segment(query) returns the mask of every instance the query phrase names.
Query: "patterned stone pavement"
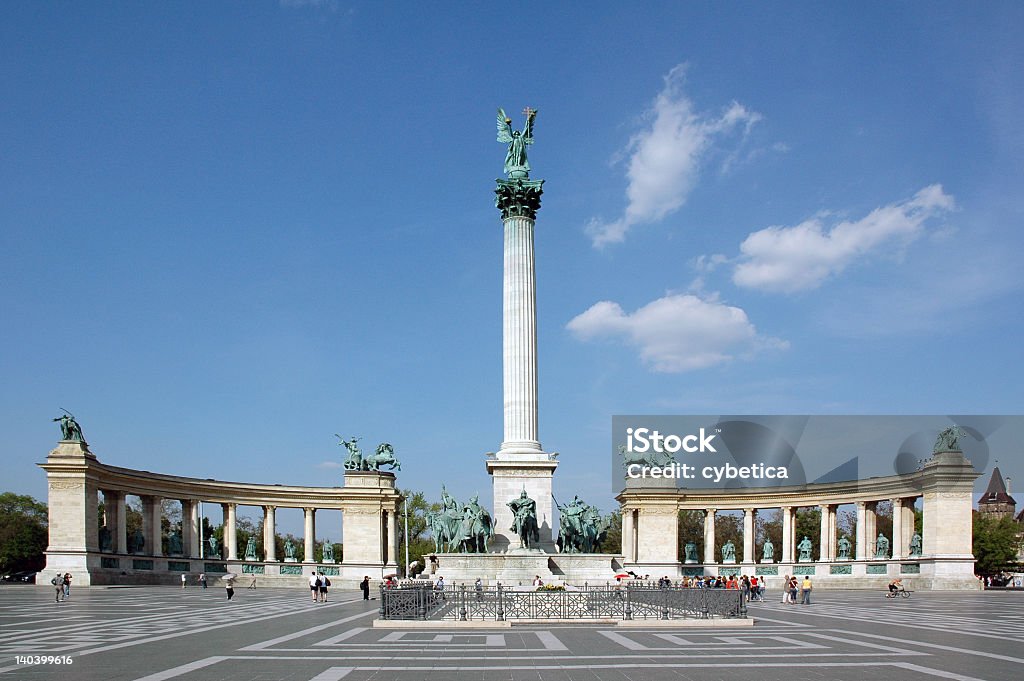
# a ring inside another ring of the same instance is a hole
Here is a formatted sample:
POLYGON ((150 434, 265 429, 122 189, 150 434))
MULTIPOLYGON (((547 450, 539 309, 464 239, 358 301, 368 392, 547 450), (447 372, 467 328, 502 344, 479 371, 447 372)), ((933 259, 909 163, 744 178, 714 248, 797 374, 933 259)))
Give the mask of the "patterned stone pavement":
POLYGON ((329 603, 311 603, 307 590, 239 589, 229 604, 222 589, 155 587, 74 589, 70 601, 55 604, 49 587, 0 586, 0 681, 71 679, 86 681, 414 681, 592 681, 718 679, 732 681, 930 679, 1017 681, 1024 677, 1024 592, 916 593, 908 600, 887 600, 878 592, 817 591, 812 606, 784 606, 774 594, 749 608, 757 623, 750 629, 623 627, 555 623, 510 628, 389 630, 372 628, 377 602, 364 603, 354 592, 336 592, 329 603), (46 663, 31 664, 36 656, 51 657, 46 663))

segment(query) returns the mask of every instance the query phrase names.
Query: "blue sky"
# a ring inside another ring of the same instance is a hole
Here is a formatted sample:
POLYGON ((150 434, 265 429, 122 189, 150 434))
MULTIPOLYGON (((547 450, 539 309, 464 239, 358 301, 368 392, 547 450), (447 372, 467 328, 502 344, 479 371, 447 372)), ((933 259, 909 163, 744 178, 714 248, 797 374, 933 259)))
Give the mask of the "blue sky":
MULTIPOLYGON (((1024 9, 1017 3, 678 3, 561 5, 464 3, 442 9, 408 3, 281 1, 6 5, 0 27, 0 385, 4 488, 45 499, 45 478, 37 467, 60 433, 50 420, 64 406, 76 414, 93 449, 104 462, 174 474, 290 484, 341 484, 335 433, 392 442, 404 464, 400 484, 437 495, 443 479, 458 497, 491 489, 482 461, 501 441, 501 222, 491 194, 506 152, 494 138, 494 109, 540 109, 529 161, 547 189, 536 227, 541 441, 561 457, 554 490, 612 507, 607 457, 612 414, 670 413, 925 414, 1024 412, 1021 363, 1022 127, 1024 9)), ((1017 451, 1002 472, 1024 479, 1017 451)))

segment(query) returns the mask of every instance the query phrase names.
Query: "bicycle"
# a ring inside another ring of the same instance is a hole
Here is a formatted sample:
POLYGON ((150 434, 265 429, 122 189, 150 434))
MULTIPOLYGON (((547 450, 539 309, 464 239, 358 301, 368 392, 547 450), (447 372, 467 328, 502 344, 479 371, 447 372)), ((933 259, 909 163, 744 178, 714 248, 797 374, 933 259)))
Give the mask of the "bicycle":
POLYGON ((901 597, 909 600, 912 591, 908 590, 905 587, 901 586, 894 590, 890 590, 885 594, 885 598, 890 599, 895 599, 901 597))

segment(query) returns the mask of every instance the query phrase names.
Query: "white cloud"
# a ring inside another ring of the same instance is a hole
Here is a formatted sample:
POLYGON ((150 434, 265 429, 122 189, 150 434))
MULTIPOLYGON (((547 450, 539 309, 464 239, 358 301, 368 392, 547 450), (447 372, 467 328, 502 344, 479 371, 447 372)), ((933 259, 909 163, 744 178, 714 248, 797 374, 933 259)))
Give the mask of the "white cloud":
POLYGON ((734 101, 721 116, 702 115, 694 112, 692 103, 682 92, 686 65, 676 65, 665 78, 665 87, 656 98, 651 110, 646 113, 645 119, 650 121, 650 126, 632 137, 625 152, 629 157, 627 174, 629 182, 627 190, 628 204, 622 217, 609 223, 593 217, 585 227, 595 247, 622 241, 632 225, 657 221, 679 209, 685 202, 699 175, 701 162, 717 136, 741 127, 745 133, 762 117, 734 101))
POLYGON ((316 465, 317 468, 324 469, 338 469, 343 467, 342 463, 335 461, 324 461, 316 465))
POLYGON ((920 236, 928 219, 944 214, 955 207, 953 198, 943 192, 941 185, 934 184, 919 191, 909 200, 880 207, 856 222, 843 221, 827 230, 819 216, 792 227, 772 226, 750 234, 740 245, 741 257, 733 272, 733 282, 740 286, 780 292, 792 292, 816 288, 828 277, 839 273, 854 262, 873 254, 899 251, 920 236))
POLYGON ((673 294, 653 301, 628 315, 616 302, 600 301, 570 321, 566 327, 578 338, 585 341, 601 338, 621 340, 639 348, 641 359, 655 371, 670 373, 706 368, 733 360, 737 356, 748 357, 767 347, 784 348, 789 344, 784 341, 759 335, 742 309, 690 294, 673 294))

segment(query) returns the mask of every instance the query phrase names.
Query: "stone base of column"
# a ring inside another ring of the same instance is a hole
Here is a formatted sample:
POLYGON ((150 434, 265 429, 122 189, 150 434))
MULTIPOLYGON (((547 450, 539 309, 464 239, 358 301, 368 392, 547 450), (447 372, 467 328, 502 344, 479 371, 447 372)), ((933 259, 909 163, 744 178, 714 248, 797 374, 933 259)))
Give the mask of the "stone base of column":
POLYGON ((494 536, 489 543, 490 552, 499 553, 518 548, 520 544, 519 538, 512 529, 514 515, 507 503, 520 496, 524 488, 529 497, 536 502, 540 539, 537 548, 547 553, 555 553, 554 533, 555 529, 553 512, 552 485, 553 473, 558 464, 545 453, 539 452, 545 458, 541 460, 488 460, 486 464, 488 473, 492 476, 494 536))

